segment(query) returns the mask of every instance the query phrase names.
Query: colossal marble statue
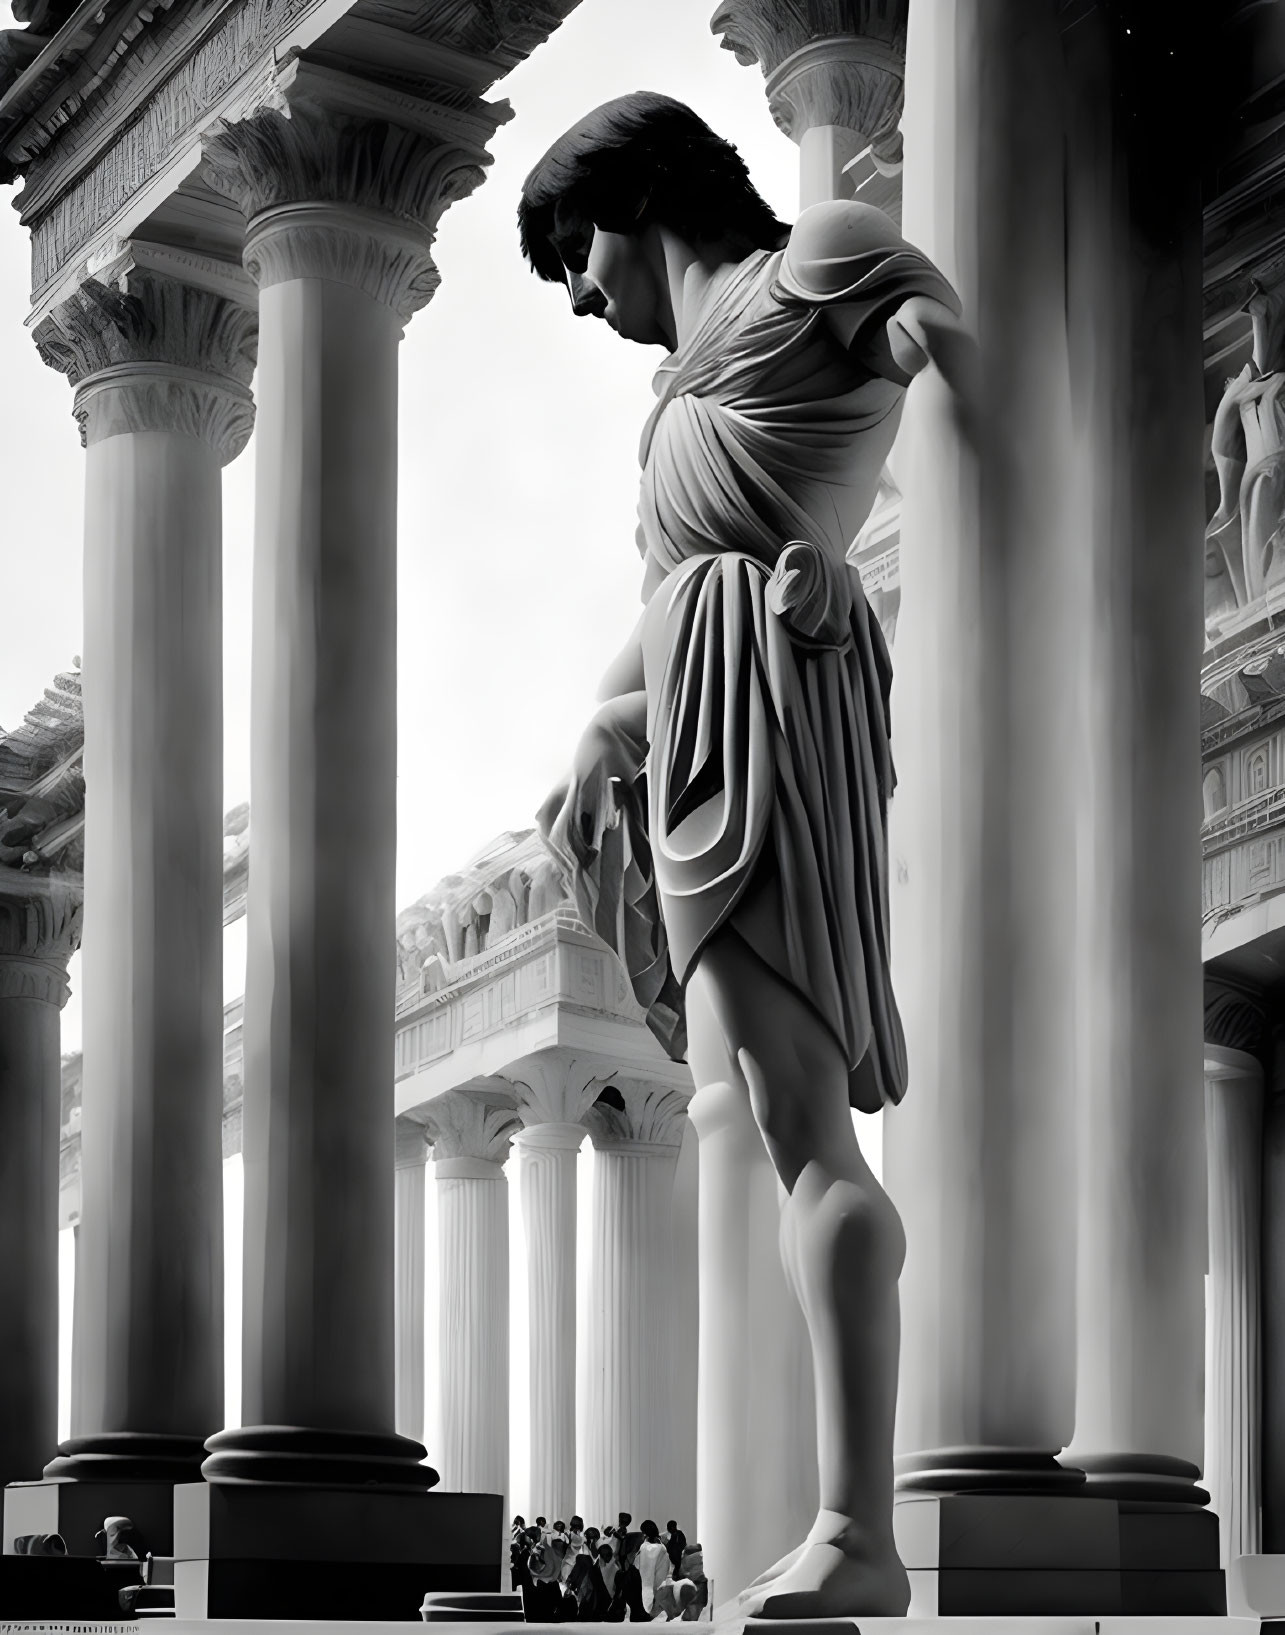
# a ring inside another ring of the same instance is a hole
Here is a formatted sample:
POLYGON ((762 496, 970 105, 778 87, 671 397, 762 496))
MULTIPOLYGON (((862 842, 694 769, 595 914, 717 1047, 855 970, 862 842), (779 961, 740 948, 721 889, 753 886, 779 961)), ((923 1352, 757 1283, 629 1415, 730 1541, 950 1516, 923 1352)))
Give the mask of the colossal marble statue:
POLYGON ((932 361, 951 379, 969 353, 954 291, 881 212, 852 201, 815 205, 788 229, 754 191, 739 155, 684 105, 640 92, 599 107, 560 139, 527 177, 518 213, 523 251, 537 274, 568 289, 575 315, 600 317, 625 340, 666 349, 643 442, 640 513, 644 614, 609 673, 568 779, 546 802, 539 821, 588 921, 619 952, 654 1031, 674 1057, 687 1056, 698 1088, 727 1081, 748 1098, 783 1187, 781 1255, 807 1321, 814 1354, 821 1511, 805 1543, 740 1596, 740 1612, 775 1617, 905 1613, 910 1589, 892 1537, 894 1419, 904 1236, 895 1210, 861 1156, 849 1112, 898 1102, 906 1084, 905 1048, 889 975, 886 807, 894 782, 889 740, 890 657, 845 552, 869 514, 912 376, 932 361))

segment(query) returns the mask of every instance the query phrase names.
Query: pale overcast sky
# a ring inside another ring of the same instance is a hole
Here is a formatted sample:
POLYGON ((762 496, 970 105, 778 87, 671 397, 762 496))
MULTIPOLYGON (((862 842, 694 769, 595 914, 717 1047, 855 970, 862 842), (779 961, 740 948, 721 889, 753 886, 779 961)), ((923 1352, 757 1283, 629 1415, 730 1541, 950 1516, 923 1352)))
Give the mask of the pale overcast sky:
MULTIPOLYGON (((505 829, 525 827, 566 764, 592 708, 599 676, 633 627, 641 570, 634 543, 638 443, 660 349, 630 346, 597 321, 573 320, 564 294, 530 275, 519 255, 513 219, 523 175, 560 132, 600 101, 637 89, 655 89, 687 101, 739 147, 768 203, 788 221, 797 208, 797 150, 771 123, 759 70, 741 67, 708 30, 715 0, 584 0, 548 43, 490 94, 511 100, 516 115, 491 143, 495 161, 483 187, 444 216, 436 245, 443 288, 409 326, 401 355, 399 700, 400 778, 397 901, 406 905, 505 829)), ((68 382, 41 364, 24 326, 30 288, 28 239, 12 211, 0 210, 0 432, 5 494, 0 539, 8 613, 0 656, 0 727, 11 729, 81 649, 82 461, 68 382)), ((249 797, 249 654, 254 442, 225 473, 225 808, 249 797)), ((228 993, 240 992, 244 927, 228 937, 228 993)), ((79 1046, 79 995, 64 1012, 64 1049, 79 1046)))

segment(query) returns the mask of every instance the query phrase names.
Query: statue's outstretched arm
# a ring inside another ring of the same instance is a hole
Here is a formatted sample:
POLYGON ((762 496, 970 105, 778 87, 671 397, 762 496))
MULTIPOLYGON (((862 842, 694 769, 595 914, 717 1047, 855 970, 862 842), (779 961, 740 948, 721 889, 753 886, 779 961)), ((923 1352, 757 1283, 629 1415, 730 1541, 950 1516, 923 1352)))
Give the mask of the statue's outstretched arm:
POLYGON ((930 296, 916 295, 905 301, 887 324, 887 336, 894 360, 907 375, 915 376, 930 364, 936 367, 948 386, 967 402, 975 402, 978 394, 979 352, 976 341, 962 320, 944 303, 930 296))

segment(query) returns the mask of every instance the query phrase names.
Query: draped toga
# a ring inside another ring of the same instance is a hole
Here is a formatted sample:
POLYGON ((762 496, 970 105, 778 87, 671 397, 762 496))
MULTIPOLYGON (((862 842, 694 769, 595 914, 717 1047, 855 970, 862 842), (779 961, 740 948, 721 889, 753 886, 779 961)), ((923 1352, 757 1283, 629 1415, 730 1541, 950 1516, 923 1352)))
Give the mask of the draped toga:
POLYGON ((851 1104, 871 1112, 905 1093, 905 1048, 889 973, 887 807, 894 785, 889 716, 890 660, 881 631, 845 555, 871 508, 908 384, 884 347, 866 344, 910 296, 924 294, 959 310, 951 287, 882 212, 856 202, 833 202, 804 211, 785 246, 716 270, 701 294, 688 338, 656 373, 657 403, 642 436, 638 540, 646 562, 641 632, 647 702, 647 742, 635 745, 634 780, 589 779, 575 791, 575 817, 549 836, 567 870, 582 914, 622 959, 651 1027, 673 1058, 685 1055, 682 989, 710 937, 727 926, 816 1011, 847 1057, 851 1104), (824 309, 841 306, 853 341, 845 347, 824 309))

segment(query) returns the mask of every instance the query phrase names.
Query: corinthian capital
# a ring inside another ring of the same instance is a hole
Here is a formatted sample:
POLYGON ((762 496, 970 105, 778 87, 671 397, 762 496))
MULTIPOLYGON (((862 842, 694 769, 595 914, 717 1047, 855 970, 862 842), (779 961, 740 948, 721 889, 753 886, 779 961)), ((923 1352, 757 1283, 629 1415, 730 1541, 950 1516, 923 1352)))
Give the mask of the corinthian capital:
POLYGON ((143 267, 124 254, 100 277, 91 277, 37 326, 33 336, 44 362, 68 376, 76 390, 73 408, 85 445, 126 431, 178 431, 214 445, 225 464, 243 449, 253 427, 253 403, 249 388, 256 361, 257 315, 237 299, 143 267))
POLYGON ((781 130, 798 142, 810 128, 835 125, 862 134, 880 160, 893 164, 900 159, 899 123, 904 99, 907 0, 722 0, 711 20, 711 29, 742 64, 762 66, 771 114, 781 130))
POLYGON ((70 994, 67 978, 68 959, 80 946, 84 886, 78 877, 36 876, 9 869, 0 869, 0 998, 31 998, 62 1007, 70 994))
POLYGON ((250 223, 244 264, 261 288, 302 277, 324 277, 357 287, 407 318, 430 300, 440 279, 430 253, 437 223, 447 206, 477 188, 491 159, 484 146, 512 110, 475 99, 468 108, 452 107, 296 59, 278 73, 266 98, 242 116, 218 122, 203 140, 206 181, 236 203, 250 223))
POLYGON ((681 1144, 689 1095, 668 1085, 613 1077, 608 1083, 600 1082, 594 1087, 598 1098, 585 1117, 594 1147, 609 1151, 677 1149, 681 1144))
POLYGON ((465 1160, 479 1166, 493 1166, 497 1169, 508 1157, 512 1138, 520 1126, 513 1089, 504 1080, 485 1078, 472 1081, 436 1097, 421 1110, 427 1137, 432 1145, 434 1161, 465 1160))

